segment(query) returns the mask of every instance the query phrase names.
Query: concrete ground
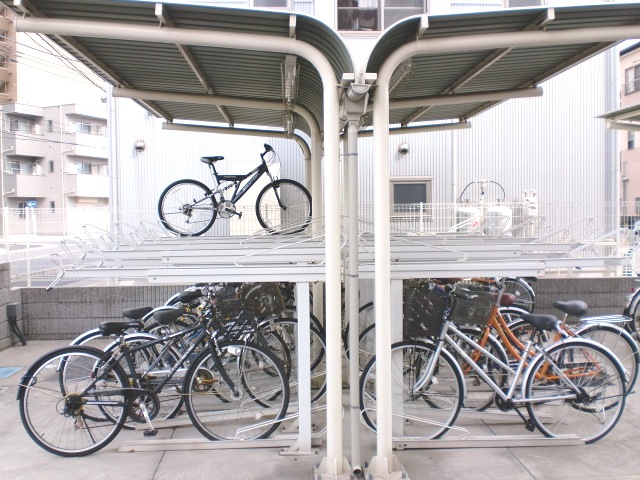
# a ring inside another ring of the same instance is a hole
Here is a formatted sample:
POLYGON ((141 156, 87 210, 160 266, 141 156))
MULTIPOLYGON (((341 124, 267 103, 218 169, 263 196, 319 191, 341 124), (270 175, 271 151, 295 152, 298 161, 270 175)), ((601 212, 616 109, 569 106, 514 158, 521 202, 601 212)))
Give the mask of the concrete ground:
MULTIPOLYGON (((122 431, 109 446, 90 456, 79 458, 65 458, 50 454, 40 448, 29 438, 20 421, 16 396, 17 384, 25 369, 39 356, 67 342, 55 341, 32 341, 26 346, 17 346, 0 352, 0 367, 23 367, 7 378, 0 378, 0 442, 0 478, 4 480, 25 479, 67 480, 71 478, 157 480, 205 479, 210 480, 230 479, 235 480, 264 479, 293 480, 313 478, 313 467, 323 459, 326 451, 321 445, 316 456, 281 456, 279 448, 138 452, 121 453, 119 449, 128 441, 145 439, 140 431, 122 431)), ((637 395, 630 395, 622 418, 612 433, 594 445, 484 448, 415 449, 396 451, 397 458, 411 479, 425 480, 432 479, 516 480, 521 479, 640 479, 640 401, 637 395)), ((493 435, 504 432, 506 427, 497 423, 474 419, 467 426, 472 435, 493 435)), ((156 438, 202 438, 192 426, 162 430, 156 438)), ((375 456, 375 434, 362 427, 362 458, 366 461, 375 456)), ((345 415, 344 454, 350 459, 349 422, 345 415)), ((520 424, 508 432, 520 435, 531 435, 520 424)), ((324 424, 323 412, 314 415, 314 422, 320 430, 324 424)), ((456 435, 451 431, 445 438, 456 435)))

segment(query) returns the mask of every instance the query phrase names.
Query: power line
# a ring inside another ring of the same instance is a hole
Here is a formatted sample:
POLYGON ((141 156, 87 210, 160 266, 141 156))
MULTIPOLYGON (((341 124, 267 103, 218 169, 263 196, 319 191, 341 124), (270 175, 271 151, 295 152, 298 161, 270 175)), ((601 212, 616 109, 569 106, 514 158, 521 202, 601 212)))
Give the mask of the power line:
MULTIPOLYGON (((94 148, 101 148, 94 145, 88 145, 71 142, 67 142, 58 140, 43 139, 39 139, 31 137, 26 134, 22 134, 2 129, 2 134, 5 135, 12 136, 16 139, 27 141, 45 142, 48 143, 62 144, 74 146, 94 148)), ((105 147, 106 151, 106 145, 105 147)))

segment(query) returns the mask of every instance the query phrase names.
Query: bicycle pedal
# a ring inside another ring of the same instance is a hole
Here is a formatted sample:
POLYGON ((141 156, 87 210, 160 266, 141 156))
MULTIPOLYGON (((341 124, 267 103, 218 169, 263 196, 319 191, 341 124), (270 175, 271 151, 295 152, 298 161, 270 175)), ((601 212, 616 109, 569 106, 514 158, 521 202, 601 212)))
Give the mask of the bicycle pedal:
POLYGON ((156 429, 152 430, 145 430, 143 434, 146 437, 153 437, 157 435, 158 434, 158 430, 154 430, 156 429))

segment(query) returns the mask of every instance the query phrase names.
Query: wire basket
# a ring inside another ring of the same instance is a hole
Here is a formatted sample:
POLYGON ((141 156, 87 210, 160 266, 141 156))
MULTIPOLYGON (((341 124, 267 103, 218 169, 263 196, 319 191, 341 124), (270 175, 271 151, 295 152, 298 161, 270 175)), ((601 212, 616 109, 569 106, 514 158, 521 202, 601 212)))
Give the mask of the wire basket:
POLYGON ((451 320, 459 324, 472 325, 486 325, 490 318, 494 300, 493 295, 480 286, 470 285, 466 285, 455 289, 453 293, 453 300, 450 317, 451 320))
POLYGON ((243 285, 240 294, 241 298, 247 303, 251 303, 251 307, 259 318, 265 318, 269 316, 284 314, 285 308, 285 302, 281 293, 279 284, 275 283, 251 283, 243 285))
POLYGON ((417 337, 432 337, 439 336, 444 322, 445 312, 448 301, 448 296, 446 292, 438 287, 431 288, 421 285, 411 285, 404 288, 404 302, 403 331, 405 336, 414 338, 417 337))
POLYGON ((213 325, 216 330, 216 337, 221 341, 237 340, 256 332, 257 327, 256 316, 251 304, 240 299, 233 299, 223 298, 217 300, 215 304, 214 317, 213 325))

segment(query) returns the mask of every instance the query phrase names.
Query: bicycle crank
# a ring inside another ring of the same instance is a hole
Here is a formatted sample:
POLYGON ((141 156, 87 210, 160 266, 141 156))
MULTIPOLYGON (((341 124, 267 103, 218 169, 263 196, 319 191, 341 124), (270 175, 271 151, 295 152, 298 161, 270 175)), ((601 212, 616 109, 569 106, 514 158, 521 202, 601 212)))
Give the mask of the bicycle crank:
POLYGON ((230 201, 224 201, 219 202, 217 208, 219 216, 222 218, 228 219, 235 215, 239 218, 242 218, 242 213, 237 211, 234 203, 230 201))

